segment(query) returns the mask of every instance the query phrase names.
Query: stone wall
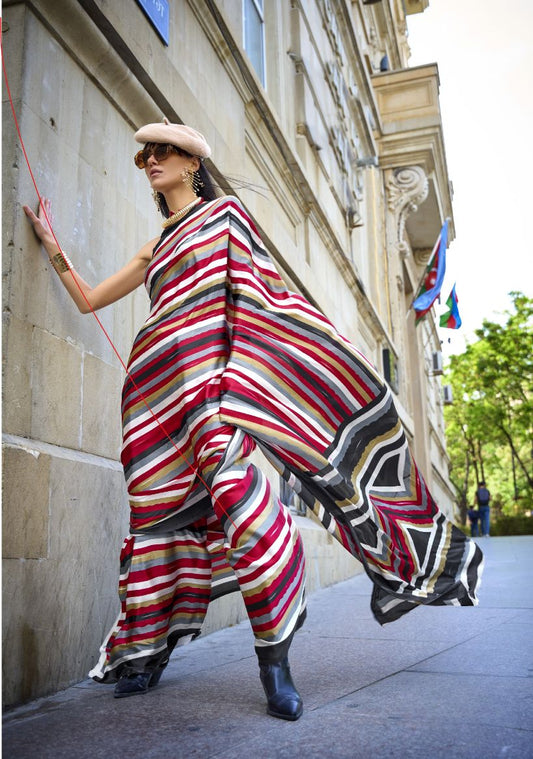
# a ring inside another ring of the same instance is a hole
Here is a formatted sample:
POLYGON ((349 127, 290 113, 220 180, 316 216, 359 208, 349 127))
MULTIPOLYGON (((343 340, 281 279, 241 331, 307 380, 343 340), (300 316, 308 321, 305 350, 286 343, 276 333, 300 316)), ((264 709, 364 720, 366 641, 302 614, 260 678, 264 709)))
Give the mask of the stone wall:
MULTIPOLYGON (((3 583, 4 699, 8 705, 51 692, 81 678, 93 663, 104 634, 118 613, 116 588, 119 550, 129 522, 122 474, 118 459, 120 443, 120 390, 124 371, 93 317, 78 314, 23 217, 22 202, 36 207, 36 196, 14 130, 8 103, 4 101, 3 196, 4 335, 3 420, 3 583)), ((140 245, 147 225, 153 224, 151 202, 131 160, 131 150, 121 155, 116 146, 131 143, 132 127, 45 24, 23 3, 5 9, 4 55, 16 112, 39 190, 53 201, 54 226, 58 239, 87 279, 97 282, 125 264, 140 245)), ((145 297, 140 293, 99 315, 123 357, 147 309, 145 297)))

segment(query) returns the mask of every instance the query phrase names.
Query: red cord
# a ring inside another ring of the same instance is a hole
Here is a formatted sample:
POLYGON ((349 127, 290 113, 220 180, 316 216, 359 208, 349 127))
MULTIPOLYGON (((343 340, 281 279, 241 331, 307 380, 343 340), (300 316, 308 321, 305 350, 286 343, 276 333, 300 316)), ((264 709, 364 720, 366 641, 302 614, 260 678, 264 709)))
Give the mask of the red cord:
POLYGON ((63 251, 57 239, 45 209, 26 151, 12 99, 5 63, 2 43, 0 42, 3 72, 10 105, 18 137, 29 172, 37 195, 50 229, 51 233, 63 259, 78 289, 105 336, 136 391, 149 412, 165 436, 170 442, 180 457, 204 486, 211 497, 220 507, 235 527, 237 527, 212 490, 195 468, 182 453, 153 411, 132 376, 107 331, 94 310, 74 274, 73 270, 65 259, 63 251))

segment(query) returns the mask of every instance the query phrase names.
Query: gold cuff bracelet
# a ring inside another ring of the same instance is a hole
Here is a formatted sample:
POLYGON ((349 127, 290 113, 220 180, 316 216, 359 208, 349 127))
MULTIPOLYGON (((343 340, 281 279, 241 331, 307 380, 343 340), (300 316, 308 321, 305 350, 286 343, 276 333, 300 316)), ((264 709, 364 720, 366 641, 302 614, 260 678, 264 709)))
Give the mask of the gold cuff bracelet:
POLYGON ((52 257, 50 260, 55 270, 59 275, 66 272, 73 268, 72 264, 70 260, 66 254, 60 252, 52 257))

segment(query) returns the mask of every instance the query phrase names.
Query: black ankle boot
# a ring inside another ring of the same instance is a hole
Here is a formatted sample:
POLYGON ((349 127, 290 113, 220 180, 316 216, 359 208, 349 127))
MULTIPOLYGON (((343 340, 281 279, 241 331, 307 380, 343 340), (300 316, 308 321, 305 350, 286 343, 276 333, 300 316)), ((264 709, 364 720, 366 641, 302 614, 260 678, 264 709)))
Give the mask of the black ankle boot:
POLYGON ((147 687, 151 688, 156 686, 161 678, 162 674, 168 663, 168 660, 158 666, 152 674, 147 687))
POLYGON ((143 672, 139 673, 131 672, 126 672, 120 676, 114 690, 114 697, 119 698, 142 694, 147 692, 153 675, 151 672, 143 672))
POLYGON ((297 720, 303 712, 303 705, 302 700, 293 683, 287 656, 281 662, 273 664, 260 664, 260 678, 268 701, 267 713, 275 717, 288 720, 297 720))
POLYGON ((151 688, 157 685, 168 662, 168 658, 164 663, 160 664, 155 670, 142 672, 135 672, 125 668, 118 680, 114 690, 114 698, 121 698, 145 693, 151 688))

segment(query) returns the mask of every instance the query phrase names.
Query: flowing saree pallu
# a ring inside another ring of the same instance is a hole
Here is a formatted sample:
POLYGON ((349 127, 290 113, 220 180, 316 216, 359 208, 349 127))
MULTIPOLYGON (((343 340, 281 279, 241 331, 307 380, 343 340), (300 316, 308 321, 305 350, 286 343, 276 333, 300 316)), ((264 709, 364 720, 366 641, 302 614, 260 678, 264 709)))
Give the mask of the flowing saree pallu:
POLYGON ((128 369, 153 412, 173 440, 169 441, 127 378, 123 395, 123 461, 130 500, 132 534, 167 535, 213 513, 213 504, 204 484, 214 482, 229 428, 243 432, 243 447, 256 445, 344 547, 361 560, 374 585, 371 607, 379 623, 392 621, 418 604, 475 605, 482 558, 479 548, 452 525, 438 509, 412 459, 389 390, 370 363, 304 298, 287 290, 274 267, 248 215, 236 198, 227 197, 203 204, 161 237, 147 271, 146 284, 151 300, 151 312, 133 346, 128 369))

